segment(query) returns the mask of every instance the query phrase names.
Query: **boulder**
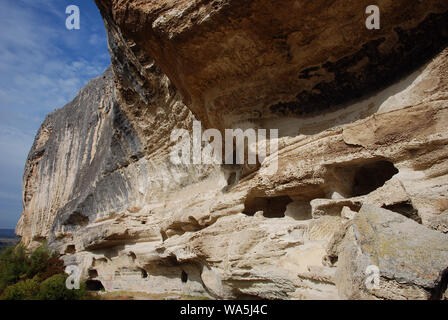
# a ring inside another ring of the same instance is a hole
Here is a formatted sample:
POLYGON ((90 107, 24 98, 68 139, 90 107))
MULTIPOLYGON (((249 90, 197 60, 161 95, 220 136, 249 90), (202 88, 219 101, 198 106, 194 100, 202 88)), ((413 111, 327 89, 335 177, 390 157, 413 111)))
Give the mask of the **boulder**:
POLYGON ((448 236, 440 232, 432 230, 400 214, 364 203, 360 211, 355 217, 346 231, 345 237, 341 243, 337 264, 336 282, 341 296, 350 299, 356 298, 403 299, 430 299, 441 298, 446 288, 448 281, 448 236), (378 268, 379 283, 375 286, 370 287, 369 277, 374 274, 368 270, 378 268))

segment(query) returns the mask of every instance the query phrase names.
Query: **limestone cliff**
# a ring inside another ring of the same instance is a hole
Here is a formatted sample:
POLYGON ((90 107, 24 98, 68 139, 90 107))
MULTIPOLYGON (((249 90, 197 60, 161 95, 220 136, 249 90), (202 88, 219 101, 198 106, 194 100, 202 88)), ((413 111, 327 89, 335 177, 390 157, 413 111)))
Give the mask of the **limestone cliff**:
POLYGON ((367 30, 364 24, 367 1, 163 0, 165 1, 96 0, 107 29, 112 65, 103 75, 91 81, 71 103, 47 116, 38 133, 27 160, 23 184, 24 211, 16 230, 28 247, 47 239, 52 249, 61 253, 67 265, 78 264, 89 283, 104 286, 107 291, 126 290, 168 294, 198 295, 219 298, 345 299, 425 299, 446 297, 448 255, 448 3, 444 0, 417 2, 380 0, 381 30, 367 30), (176 128, 192 130, 193 120, 200 120, 205 128, 279 128, 278 149, 227 193, 221 190, 228 183, 218 165, 175 165, 170 161, 171 133, 176 128), (370 266, 379 267, 379 287, 367 287, 365 269, 370 266), (279 170, 272 170, 276 158, 279 170))

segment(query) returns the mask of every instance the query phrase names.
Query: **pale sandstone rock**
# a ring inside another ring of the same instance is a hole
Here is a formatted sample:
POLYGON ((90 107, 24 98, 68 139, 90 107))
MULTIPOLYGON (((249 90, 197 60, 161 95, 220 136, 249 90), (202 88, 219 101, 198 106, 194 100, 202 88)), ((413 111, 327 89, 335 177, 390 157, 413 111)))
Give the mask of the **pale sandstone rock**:
MULTIPOLYGON (((104 16, 115 23, 120 29, 124 38, 133 43, 139 52, 153 58, 181 92, 185 102, 197 117, 211 127, 229 128, 237 122, 250 121, 266 125, 274 117, 290 118, 332 108, 335 104, 344 103, 347 97, 370 92, 369 86, 377 86, 381 83, 391 83, 391 76, 413 65, 421 57, 444 48, 447 39, 445 22, 448 6, 445 0, 434 0, 415 3, 411 6, 405 1, 388 0, 381 3, 381 17, 387 17, 379 30, 372 32, 365 27, 365 9, 370 4, 360 1, 337 2, 330 5, 322 0, 310 2, 293 0, 273 1, 262 0, 246 1, 234 0, 205 2, 194 0, 170 1, 96 0, 104 16)), ((426 90, 437 92, 438 83, 432 79, 417 88, 422 94, 426 90)), ((420 101, 419 94, 406 101, 410 105, 420 101)), ((298 129, 282 127, 284 131, 294 132, 298 129)), ((375 104, 370 114, 381 105, 375 104)))
POLYGON ((417 299, 440 298, 446 288, 446 276, 448 269, 448 236, 436 231, 431 230, 397 213, 365 204, 359 213, 353 220, 347 231, 344 239, 340 245, 341 251, 338 255, 338 269, 335 277, 338 290, 343 298, 417 299), (365 284, 367 279, 366 268, 373 265, 378 267, 380 272, 380 282, 378 288, 368 289, 365 284))
POLYGON ((324 2, 286 1, 139 1, 97 0, 108 32, 113 69, 89 83, 72 103, 48 116, 41 127, 27 161, 24 177, 24 211, 16 230, 26 245, 33 246, 46 238, 51 248, 62 254, 66 265, 78 264, 85 279, 102 284, 107 291, 126 290, 163 294, 167 296, 194 295, 216 298, 323 299, 358 298, 430 298, 429 289, 440 283, 434 276, 443 269, 444 253, 434 254, 437 247, 428 241, 436 238, 444 241, 445 212, 448 208, 448 145, 448 55, 446 18, 448 7, 446 1, 432 0, 409 7, 405 1, 387 1, 383 13, 388 19, 380 31, 372 33, 365 30, 363 18, 352 15, 353 9, 363 13, 366 6, 357 0, 330 5, 324 2), (193 120, 201 120, 205 127, 229 128, 247 126, 257 128, 279 128, 278 153, 270 155, 257 170, 244 177, 228 194, 220 192, 227 182, 217 165, 175 165, 170 162, 170 134, 175 127, 191 130, 193 120), (359 209, 367 203, 390 209, 391 223, 381 209, 375 209, 388 225, 380 228, 385 235, 394 235, 401 230, 409 236, 394 242, 410 251, 409 244, 428 249, 420 258, 395 253, 406 270, 423 267, 418 273, 400 273, 400 263, 385 259, 381 266, 396 280, 382 281, 380 292, 373 295, 360 287, 360 278, 347 279, 349 270, 365 262, 355 249, 360 247, 352 227, 364 221, 359 209), (436 257, 438 262, 430 266, 427 259, 436 257), (428 63, 427 58, 440 51, 436 58, 428 63))
POLYGON ((431 217, 428 223, 428 226, 434 229, 444 233, 448 233, 448 211, 446 211, 438 215, 431 217))
POLYGON ((341 211, 341 217, 348 220, 351 220, 356 216, 357 212, 353 211, 348 207, 346 206, 344 206, 341 211))

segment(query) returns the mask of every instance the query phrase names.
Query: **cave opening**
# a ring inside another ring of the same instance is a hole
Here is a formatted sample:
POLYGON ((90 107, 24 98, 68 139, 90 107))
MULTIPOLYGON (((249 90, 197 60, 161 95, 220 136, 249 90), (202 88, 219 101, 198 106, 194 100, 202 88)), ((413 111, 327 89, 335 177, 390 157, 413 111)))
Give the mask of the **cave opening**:
POLYGON ((65 250, 65 253, 68 254, 72 254, 76 253, 76 250, 75 245, 68 245, 65 250))
POLYGON ((92 291, 101 291, 105 289, 101 281, 97 280, 87 280, 86 282, 86 286, 87 290, 92 291))
POLYGON ((416 210, 410 201, 404 201, 406 202, 402 202, 391 205, 384 205, 382 206, 383 208, 400 214, 406 217, 415 221, 420 224, 422 224, 422 220, 421 218, 418 214, 418 210, 416 210))
POLYGON ((354 175, 353 185, 352 190, 352 195, 353 197, 366 195, 372 192, 381 187, 389 180, 395 175, 399 172, 392 162, 384 160, 380 160, 375 162, 366 164, 358 167, 354 175))
POLYGON ((147 278, 148 276, 148 274, 146 270, 144 269, 140 269, 141 273, 141 277, 143 278, 147 278))
POLYGON ((431 295, 430 300, 446 300, 446 298, 443 298, 448 296, 448 268, 441 273, 440 279, 441 279, 439 283, 436 287, 431 290, 431 295))
POLYGON ((288 196, 280 196, 276 197, 269 198, 263 197, 259 197, 249 198, 245 201, 244 205, 245 207, 243 213, 249 216, 253 216, 256 212, 262 211, 264 217, 269 218, 281 218, 285 217, 285 213, 288 204, 292 202, 292 199, 288 196))
POLYGON ((188 274, 183 270, 182 269, 181 278, 182 283, 186 283, 188 280, 188 274))
POLYGON ((90 278, 94 278, 98 277, 98 273, 96 269, 92 269, 88 270, 89 279, 90 278))

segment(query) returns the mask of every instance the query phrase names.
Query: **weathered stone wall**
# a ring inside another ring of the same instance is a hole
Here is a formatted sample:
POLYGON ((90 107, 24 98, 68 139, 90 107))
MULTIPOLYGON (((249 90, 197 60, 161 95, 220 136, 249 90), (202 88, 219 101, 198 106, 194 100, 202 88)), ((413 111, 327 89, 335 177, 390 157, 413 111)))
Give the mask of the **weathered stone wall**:
POLYGON ((171 295, 198 295, 221 298, 338 299, 342 298, 417 299, 442 298, 446 288, 448 211, 448 26, 446 1, 405 2, 380 0, 382 29, 368 32, 364 25, 366 1, 207 1, 157 1, 97 0, 108 34, 112 66, 104 75, 90 82, 71 103, 49 115, 41 127, 27 161, 24 177, 24 212, 16 230, 30 247, 47 238, 52 248, 62 254, 66 264, 77 264, 89 281, 100 281, 107 291, 126 290, 171 295), (227 128, 246 127, 279 129, 279 149, 227 193, 221 191, 226 182, 217 165, 173 165, 168 157, 172 146, 170 135, 174 127, 191 130, 194 119, 201 120, 205 127, 227 128), (378 266, 382 275, 380 289, 366 289, 363 269, 370 264, 378 266))

